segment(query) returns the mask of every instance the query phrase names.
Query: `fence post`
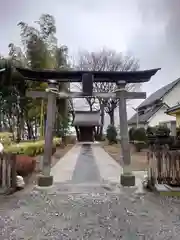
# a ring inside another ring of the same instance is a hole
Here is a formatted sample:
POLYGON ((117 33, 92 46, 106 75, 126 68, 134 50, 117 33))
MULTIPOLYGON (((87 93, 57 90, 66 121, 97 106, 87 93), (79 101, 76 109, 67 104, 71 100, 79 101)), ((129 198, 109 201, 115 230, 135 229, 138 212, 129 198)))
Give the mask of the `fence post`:
POLYGON ((13 154, 11 156, 11 187, 14 189, 16 189, 17 184, 16 177, 17 176, 16 171, 16 156, 17 155, 13 154))
POLYGON ((7 170, 7 174, 6 185, 7 183, 6 188, 9 189, 11 188, 11 170, 12 172, 11 163, 11 155, 9 155, 11 154, 7 155, 6 163, 7 163, 6 167, 7 166, 6 172, 7 170))
POLYGON ((3 154, 2 165, 2 188, 5 189, 6 187, 6 154, 3 154))
POLYGON ((0 155, 0 179, 1 177, 0 187, 3 193, 10 193, 16 189, 16 155, 14 154, 10 154, 4 153, 0 155))
POLYGON ((3 159, 2 154, 0 154, 0 188, 2 188, 2 167, 3 159))

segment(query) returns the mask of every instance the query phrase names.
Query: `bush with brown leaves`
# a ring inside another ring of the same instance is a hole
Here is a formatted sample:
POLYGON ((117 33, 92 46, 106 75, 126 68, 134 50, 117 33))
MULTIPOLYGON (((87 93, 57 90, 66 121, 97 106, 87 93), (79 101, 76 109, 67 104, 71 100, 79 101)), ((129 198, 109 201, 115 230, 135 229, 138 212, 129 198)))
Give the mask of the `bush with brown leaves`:
POLYGON ((27 176, 31 174, 35 171, 36 165, 36 160, 33 158, 28 156, 22 155, 17 155, 16 158, 16 170, 17 174, 23 177, 27 176))

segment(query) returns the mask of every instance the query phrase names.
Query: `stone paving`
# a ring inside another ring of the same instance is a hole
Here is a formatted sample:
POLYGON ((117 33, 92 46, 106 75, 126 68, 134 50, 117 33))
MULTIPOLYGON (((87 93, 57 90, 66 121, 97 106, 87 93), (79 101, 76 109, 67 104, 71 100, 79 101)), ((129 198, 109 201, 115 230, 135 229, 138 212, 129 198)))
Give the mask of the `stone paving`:
POLYGON ((77 160, 77 161, 72 177, 71 182, 75 184, 80 183, 89 182, 87 183, 92 183, 94 182, 99 183, 101 180, 100 173, 94 157, 92 149, 89 145, 85 145, 81 150, 80 154, 77 160))
POLYGON ((66 166, 64 157, 63 162, 56 165, 56 172, 54 167, 52 173, 56 180, 52 187, 45 189, 33 187, 31 190, 19 192, 12 196, 4 197, 5 202, 0 205, 0 240, 11 239, 56 240, 67 239, 71 240, 80 239, 88 239, 92 240, 101 239, 119 239, 128 240, 132 239, 149 240, 162 240, 179 239, 180 229, 180 201, 176 199, 171 200, 163 199, 153 193, 144 193, 137 191, 137 188, 122 188, 117 183, 118 177, 115 169, 114 171, 116 178, 112 178, 115 161, 110 158, 106 161, 108 157, 104 151, 97 146, 92 149, 87 146, 83 148, 75 146, 67 156, 68 165, 72 163, 71 168, 66 166), (108 178, 108 166, 112 166, 109 171, 110 177, 108 178), (100 153, 102 159, 98 162, 100 153), (100 166, 107 169, 99 169, 100 166), (63 169, 67 172, 62 174, 63 169), (103 165, 102 160, 105 162, 103 165))
POLYGON ((81 146, 75 145, 70 151, 65 154, 66 155, 61 158, 61 160, 51 169, 51 173, 53 176, 55 184, 57 182, 65 182, 71 179, 76 163, 81 150, 81 146))

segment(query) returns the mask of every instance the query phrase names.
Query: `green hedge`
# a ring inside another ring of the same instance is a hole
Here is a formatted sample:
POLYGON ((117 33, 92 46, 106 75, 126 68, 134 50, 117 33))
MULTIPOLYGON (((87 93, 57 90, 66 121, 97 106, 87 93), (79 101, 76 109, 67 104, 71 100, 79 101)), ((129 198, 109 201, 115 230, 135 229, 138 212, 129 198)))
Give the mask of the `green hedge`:
MULTIPOLYGON (((31 142, 33 141, 27 142, 21 142, 18 144, 12 144, 6 147, 4 151, 7 153, 13 153, 18 155, 35 156, 42 154, 44 151, 44 140, 38 140, 40 141, 31 142)), ((55 148, 61 144, 61 139, 59 138, 54 138, 53 141, 53 148, 55 148)))
POLYGON ((0 132, 0 142, 5 146, 12 144, 12 141, 13 137, 12 133, 8 132, 0 132))
POLYGON ((116 126, 110 125, 109 124, 106 130, 106 136, 109 142, 109 144, 117 143, 117 131, 115 127, 116 126))

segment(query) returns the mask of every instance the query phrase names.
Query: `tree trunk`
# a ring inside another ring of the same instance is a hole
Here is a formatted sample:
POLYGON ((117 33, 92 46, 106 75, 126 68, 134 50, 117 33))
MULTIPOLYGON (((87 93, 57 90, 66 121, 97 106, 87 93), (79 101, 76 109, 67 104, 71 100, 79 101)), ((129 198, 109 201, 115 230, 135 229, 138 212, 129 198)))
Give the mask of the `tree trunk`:
POLYGON ((33 129, 31 124, 28 120, 27 122, 27 125, 28 137, 29 140, 33 139, 33 129))
POLYGON ((93 104, 89 103, 90 111, 91 113, 93 110, 93 104))
POLYGON ((17 142, 20 142, 21 141, 22 133, 24 126, 23 114, 20 112, 19 114, 18 112, 17 121, 17 142))
POLYGON ((35 139, 39 138, 38 137, 38 121, 36 117, 35 118, 35 132, 34 136, 35 134, 35 139))
POLYGON ((77 138, 78 142, 80 138, 79 130, 78 132, 78 127, 76 125, 75 128, 77 138))
MULTIPOLYGON (((79 133, 78 128, 79 127, 75 126, 76 136, 77 136, 77 140, 79 140, 79 133)), ((75 116, 74 111, 71 111, 72 119, 72 123, 74 120, 75 116)))
POLYGON ((96 130, 96 140, 101 140, 103 135, 104 120, 105 113, 104 110, 104 104, 102 103, 100 103, 100 107, 101 117, 101 126, 98 126, 96 130))
POLYGON ((102 103, 100 104, 101 118, 101 125, 99 134, 102 139, 104 125, 104 119, 105 115, 104 108, 104 104, 102 103))
MULTIPOLYGON (((8 127, 10 132, 13 133, 13 138, 14 136, 13 125, 11 119, 12 119, 9 115, 8 120, 8 124, 9 126, 8 127)), ((7 131, 7 125, 6 123, 5 131, 7 131)))
POLYGON ((18 112, 17 119, 17 125, 16 126, 17 130, 17 134, 16 139, 17 143, 19 143, 21 139, 21 126, 20 115, 18 112))
POLYGON ((114 110, 112 110, 112 111, 108 113, 110 118, 110 124, 114 126, 115 123, 114 118, 114 110))
POLYGON ((3 129, 2 128, 2 112, 0 108, 0 131, 1 133, 3 129))

